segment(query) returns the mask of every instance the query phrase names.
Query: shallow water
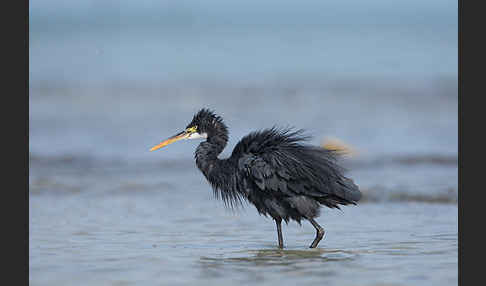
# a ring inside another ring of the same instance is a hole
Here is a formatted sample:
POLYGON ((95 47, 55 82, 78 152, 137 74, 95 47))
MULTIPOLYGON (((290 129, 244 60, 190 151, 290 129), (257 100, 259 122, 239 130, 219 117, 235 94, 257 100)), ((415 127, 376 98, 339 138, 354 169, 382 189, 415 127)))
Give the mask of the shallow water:
POLYGON ((204 187, 197 190, 177 194, 177 190, 167 189, 152 193, 96 195, 71 194, 54 198, 48 195, 31 196, 30 205, 29 269, 31 285, 133 285, 137 284, 164 285, 184 284, 225 285, 231 279, 232 283, 242 285, 264 283, 268 285, 282 284, 287 285, 325 283, 331 285, 454 285, 457 281, 457 205, 417 203, 361 204, 356 207, 345 207, 342 212, 326 210, 318 221, 324 226, 327 233, 317 249, 307 249, 315 234, 314 228, 305 222, 300 228, 295 222, 284 227, 285 250, 277 250, 276 233, 273 220, 259 217, 251 207, 238 215, 233 214, 211 200, 204 187))
MULTIPOLYGON (((325 209, 318 220, 327 232, 318 249, 307 249, 316 234, 314 228, 305 221, 301 226, 293 222, 283 226, 285 250, 278 250, 274 222, 270 219, 259 216, 252 205, 233 211, 224 208, 222 203, 214 199, 209 186, 191 161, 171 162, 172 169, 163 165, 141 164, 130 166, 99 162, 92 167, 75 159, 58 164, 31 158, 31 174, 29 208, 29 279, 31 285, 184 285, 188 284, 209 285, 227 285, 228 281, 241 285, 254 284, 285 285, 325 283, 331 285, 455 285, 457 281, 457 204, 454 200, 431 202, 385 199, 381 201, 365 200, 357 206, 343 207, 342 211, 325 209)), ((370 193, 364 190, 366 198, 370 193)))

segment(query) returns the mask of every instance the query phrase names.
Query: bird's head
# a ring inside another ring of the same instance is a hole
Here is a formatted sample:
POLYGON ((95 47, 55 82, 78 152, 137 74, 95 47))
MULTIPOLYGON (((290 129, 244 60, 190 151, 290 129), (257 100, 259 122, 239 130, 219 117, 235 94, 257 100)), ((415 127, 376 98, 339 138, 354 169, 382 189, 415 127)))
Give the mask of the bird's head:
POLYGON ((218 116, 208 109, 202 109, 195 114, 191 122, 187 126, 185 130, 171 137, 155 146, 150 149, 150 151, 154 151, 177 141, 185 139, 202 139, 211 138, 215 136, 223 137, 226 142, 228 138, 227 135, 228 133, 227 128, 220 116, 218 116))

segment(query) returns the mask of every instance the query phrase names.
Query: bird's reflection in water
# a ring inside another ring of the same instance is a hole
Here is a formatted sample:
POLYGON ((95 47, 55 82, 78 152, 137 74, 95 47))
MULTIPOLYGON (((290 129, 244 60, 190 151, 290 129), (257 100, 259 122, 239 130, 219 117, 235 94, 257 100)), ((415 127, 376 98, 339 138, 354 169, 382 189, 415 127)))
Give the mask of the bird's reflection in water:
POLYGON ((263 250, 249 251, 249 253, 254 253, 255 257, 263 258, 267 258, 271 259, 272 257, 279 258, 283 258, 289 260, 309 259, 310 258, 314 259, 329 260, 335 260, 337 257, 342 256, 343 259, 348 259, 350 255, 341 255, 350 253, 342 250, 328 249, 313 249, 305 250, 289 249, 285 250, 279 249, 261 249, 263 250))
POLYGON ((263 275, 273 275, 270 273, 278 273, 282 272, 291 273, 298 275, 311 272, 318 272, 319 276, 329 276, 334 274, 334 267, 326 268, 325 264, 332 261, 339 262, 353 261, 358 254, 357 252, 334 249, 307 249, 303 250, 295 249, 261 249, 259 250, 248 250, 235 252, 221 257, 208 257, 204 256, 200 258, 201 273, 204 277, 216 278, 225 276, 230 272, 234 275, 238 274, 243 276, 247 275, 246 279, 255 280, 263 279, 263 275), (262 272, 262 266, 265 270, 265 273, 262 272))

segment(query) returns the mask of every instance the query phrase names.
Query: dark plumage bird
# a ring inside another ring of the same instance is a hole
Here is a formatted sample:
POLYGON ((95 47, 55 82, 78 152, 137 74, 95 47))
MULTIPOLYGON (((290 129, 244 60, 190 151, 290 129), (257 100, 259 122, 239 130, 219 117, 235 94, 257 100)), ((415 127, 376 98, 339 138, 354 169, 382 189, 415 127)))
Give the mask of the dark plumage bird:
POLYGON ((274 128, 253 132, 243 138, 237 144, 229 158, 219 160, 218 155, 222 152, 228 142, 228 130, 221 117, 206 109, 202 109, 194 117, 185 130, 153 147, 151 151, 155 150, 182 139, 206 139, 196 148, 195 157, 197 166, 212 186, 216 196, 222 199, 226 205, 232 207, 246 200, 253 204, 260 214, 272 217, 276 223, 279 247, 283 249, 283 240, 281 228, 281 221, 295 220, 300 224, 302 219, 308 220, 316 229, 316 236, 310 247, 315 248, 323 237, 324 229, 313 219, 318 216, 321 204, 330 208, 337 208, 341 205, 355 204, 361 197, 361 192, 351 179, 344 177, 342 169, 336 163, 336 152, 326 149, 305 144, 309 137, 302 135, 303 130, 280 129, 274 128))

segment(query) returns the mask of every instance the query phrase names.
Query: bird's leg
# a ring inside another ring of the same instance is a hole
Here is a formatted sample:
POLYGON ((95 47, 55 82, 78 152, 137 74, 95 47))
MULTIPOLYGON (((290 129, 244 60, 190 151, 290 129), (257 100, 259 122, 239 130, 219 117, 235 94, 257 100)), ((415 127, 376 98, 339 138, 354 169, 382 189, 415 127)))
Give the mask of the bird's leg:
POLYGON ((310 246, 310 248, 315 248, 323 237, 325 232, 323 228, 313 219, 312 218, 308 218, 308 219, 312 225, 316 228, 316 237, 310 246))
POLYGON ((285 248, 284 247, 283 243, 283 239, 281 225, 281 219, 275 219, 276 224, 277 228, 278 240, 280 250, 281 249, 285 248))

